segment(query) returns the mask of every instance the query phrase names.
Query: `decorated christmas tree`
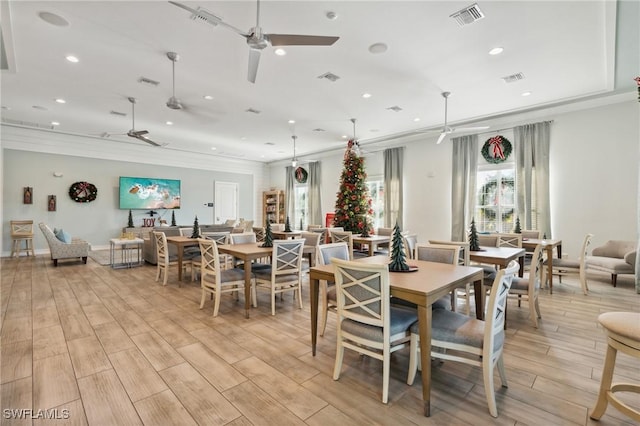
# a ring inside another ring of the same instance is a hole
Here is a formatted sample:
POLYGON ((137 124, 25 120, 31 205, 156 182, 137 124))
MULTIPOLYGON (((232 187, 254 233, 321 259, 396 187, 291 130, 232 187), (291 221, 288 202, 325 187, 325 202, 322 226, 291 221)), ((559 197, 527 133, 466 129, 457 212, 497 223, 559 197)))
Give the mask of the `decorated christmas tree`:
POLYGON ((195 216, 195 218, 193 226, 192 234, 190 238, 196 239, 200 237, 200 232, 198 220, 197 216, 195 216))
POLYGON ((405 253, 403 249, 403 240, 400 228, 397 222, 394 227, 391 245, 391 254, 389 266, 389 271, 406 271, 410 269, 406 262, 405 253))
POLYGON ((177 226, 176 224, 175 213, 176 212, 172 211, 171 222, 171 226, 177 226))
POLYGON ((468 238, 469 240, 470 247, 470 251, 480 251, 479 241, 476 227, 474 218, 472 218, 470 230, 468 238))
POLYGON ((262 247, 273 247, 273 236, 271 228, 271 224, 269 220, 267 220, 265 230, 264 241, 262 245, 262 247))
POLYGON ((343 170, 340 179, 340 184, 335 206, 335 213, 333 225, 337 227, 341 227, 346 231, 361 233, 364 229, 369 215, 373 213, 372 206, 372 202, 365 182, 367 175, 365 171, 364 159, 356 152, 357 142, 353 140, 350 140, 346 149, 343 162, 343 170))
POLYGON ((514 229, 514 233, 520 234, 522 232, 520 222, 519 217, 516 217, 515 227, 514 229))
POLYGON ((287 216, 286 219, 285 225, 284 232, 292 232, 289 216, 287 216))
POLYGON ((130 210, 129 209, 128 218, 128 223, 127 227, 132 228, 134 227, 134 224, 132 215, 132 211, 130 210))

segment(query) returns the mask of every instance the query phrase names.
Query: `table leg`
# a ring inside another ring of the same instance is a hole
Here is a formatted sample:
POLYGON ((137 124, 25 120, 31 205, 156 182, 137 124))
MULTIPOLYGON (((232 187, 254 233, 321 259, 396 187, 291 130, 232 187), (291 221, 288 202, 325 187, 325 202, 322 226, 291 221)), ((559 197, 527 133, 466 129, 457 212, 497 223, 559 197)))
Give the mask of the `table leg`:
MULTIPOLYGON (((522 278, 524 274, 525 262, 525 257, 524 255, 520 257, 519 256, 518 261, 520 266, 519 269, 518 275, 521 279, 522 278)), ((506 268, 508 265, 503 266, 506 268)))
POLYGON ((177 246, 178 250, 177 249, 178 257, 178 279, 180 283, 182 280, 183 260, 184 247, 180 245, 177 246))
POLYGON ((486 292, 484 291, 483 284, 483 278, 478 280, 474 281, 473 286, 474 284, 474 294, 476 310, 476 318, 480 320, 484 320, 484 312, 485 296, 486 292))
POLYGON ((317 323, 319 295, 319 280, 314 278, 310 278, 310 293, 311 315, 311 329, 312 351, 312 355, 315 356, 316 355, 317 335, 317 323))
MULTIPOLYGON (((553 260, 552 262, 553 256, 553 248, 552 246, 548 246, 547 248, 546 246, 548 265, 548 271, 547 271, 549 282, 549 288, 550 294, 552 294, 553 288, 553 265, 552 267, 553 260)), ((560 246, 558 246, 558 251, 559 255, 561 253, 560 246)))
POLYGON ((429 418, 430 415, 430 399, 431 377, 431 358, 430 354, 431 350, 431 332, 432 310, 431 306, 418 306, 419 329, 420 335, 420 356, 422 369, 421 374, 423 394, 423 401, 424 415, 429 418))
POLYGON ((251 283, 252 261, 249 259, 245 259, 244 262, 245 286, 245 318, 248 319, 249 317, 250 304, 251 294, 251 283))

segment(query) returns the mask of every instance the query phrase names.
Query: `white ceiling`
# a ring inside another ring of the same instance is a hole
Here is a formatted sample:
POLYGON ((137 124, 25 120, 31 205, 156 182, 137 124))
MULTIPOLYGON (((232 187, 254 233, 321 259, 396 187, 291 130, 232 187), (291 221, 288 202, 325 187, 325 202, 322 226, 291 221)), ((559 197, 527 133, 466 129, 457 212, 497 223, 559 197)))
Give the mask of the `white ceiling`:
MULTIPOLYGON (((353 136, 352 118, 357 118, 356 137, 363 141, 444 125, 443 91, 450 91, 448 122, 481 124, 488 117, 621 90, 634 90, 633 76, 623 76, 616 86, 616 71, 638 72, 638 45, 619 49, 616 60, 616 1, 513 1, 477 2, 485 17, 462 28, 449 16, 473 1, 262 1, 260 23, 265 33, 326 35, 341 37, 333 46, 291 46, 285 56, 275 56, 273 46, 264 49, 255 85, 246 81, 249 48, 241 36, 225 28, 190 19, 190 13, 165 1, 115 2, 81 1, 2 1, 2 30, 9 70, 2 70, 2 118, 5 124, 48 127, 57 120, 55 131, 94 135, 91 143, 146 143, 116 133, 126 133, 132 126, 130 97, 137 97, 135 129, 147 129, 152 140, 169 144, 163 148, 267 162, 292 157, 292 133, 297 134, 297 154, 311 153, 344 145, 343 135, 353 136), (172 93, 171 62, 165 55, 170 50, 181 55, 176 67, 176 95, 187 108, 173 111, 164 105, 172 93), (38 17, 41 11, 59 15, 69 22, 69 26, 55 26, 38 17), (372 55, 367 48, 373 43, 387 43, 388 51, 372 55), (506 84, 500 77, 523 72, 524 80, 506 84), (335 82, 317 78, 328 71, 341 77, 335 82), (157 87, 137 82, 141 76, 160 82, 157 87), (487 52, 498 45, 504 48, 502 55, 490 56, 487 52), (81 60, 75 65, 64 59, 71 53, 81 60), (110 110, 126 113, 126 117, 111 115, 110 110), (325 16, 330 10, 338 16, 332 20, 325 16), (55 103, 54 98, 65 98, 66 104, 55 103), (398 113, 387 109, 396 106, 403 108, 398 113), (246 112, 251 107, 261 114, 246 112)), ((256 5, 255 1, 185 1, 192 9, 201 6, 235 27, 248 31, 255 23, 256 5)), ((626 25, 633 28, 626 36, 637 39, 637 25, 626 25)))

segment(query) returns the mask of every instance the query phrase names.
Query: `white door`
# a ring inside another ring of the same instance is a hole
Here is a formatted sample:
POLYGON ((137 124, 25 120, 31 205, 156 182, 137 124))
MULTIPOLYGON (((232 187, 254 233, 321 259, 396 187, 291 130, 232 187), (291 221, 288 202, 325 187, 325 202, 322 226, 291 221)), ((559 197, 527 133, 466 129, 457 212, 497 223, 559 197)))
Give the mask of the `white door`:
POLYGON ((228 220, 238 221, 238 183, 214 181, 214 199, 215 223, 219 224, 224 223, 228 220))

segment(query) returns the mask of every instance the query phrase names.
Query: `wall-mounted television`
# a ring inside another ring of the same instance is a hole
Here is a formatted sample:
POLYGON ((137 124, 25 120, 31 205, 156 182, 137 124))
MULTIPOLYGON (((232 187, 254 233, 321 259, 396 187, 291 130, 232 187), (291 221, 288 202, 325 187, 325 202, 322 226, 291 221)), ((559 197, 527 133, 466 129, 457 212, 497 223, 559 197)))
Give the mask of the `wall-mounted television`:
POLYGON ((122 177, 121 175, 119 185, 119 199, 120 209, 179 209, 181 202, 181 181, 173 179, 166 179, 139 177, 122 177))

